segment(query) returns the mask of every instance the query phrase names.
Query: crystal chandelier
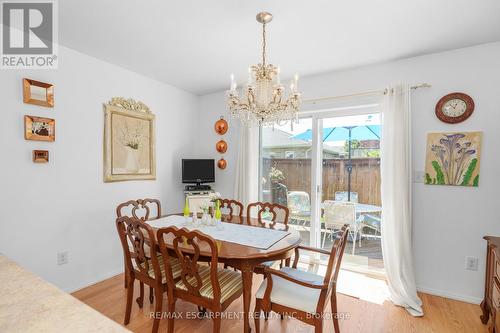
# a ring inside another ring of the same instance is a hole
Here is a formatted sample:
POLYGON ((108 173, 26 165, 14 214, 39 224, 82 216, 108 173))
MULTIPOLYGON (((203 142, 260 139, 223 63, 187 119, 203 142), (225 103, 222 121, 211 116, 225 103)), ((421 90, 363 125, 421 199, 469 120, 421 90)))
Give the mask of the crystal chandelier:
POLYGON ((272 21, 273 15, 264 11, 256 15, 257 21, 262 24, 262 62, 256 65, 253 65, 248 69, 249 73, 248 82, 240 97, 234 75, 231 75, 231 82, 230 89, 227 93, 227 100, 231 115, 235 118, 239 118, 243 123, 251 126, 256 125, 282 124, 288 121, 292 122, 297 120, 301 102, 301 95, 298 91, 298 75, 296 74, 290 85, 290 93, 286 99, 284 86, 280 83, 279 68, 266 62, 266 24, 272 21))

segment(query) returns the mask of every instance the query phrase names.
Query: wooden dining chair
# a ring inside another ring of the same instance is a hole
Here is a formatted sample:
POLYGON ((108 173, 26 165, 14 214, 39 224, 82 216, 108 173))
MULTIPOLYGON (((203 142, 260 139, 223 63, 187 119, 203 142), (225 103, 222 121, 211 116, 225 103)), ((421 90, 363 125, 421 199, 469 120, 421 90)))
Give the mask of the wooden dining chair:
MULTIPOLYGON (((252 209, 254 209, 254 214, 256 210, 256 217, 259 224, 270 227, 270 228, 274 228, 278 222, 283 224, 286 231, 288 228, 289 211, 288 207, 278 204, 266 202, 256 202, 254 203, 250 203, 247 208, 247 218, 250 218, 252 215, 252 209), (266 220, 269 224, 267 226, 266 220)), ((276 261, 269 261, 261 264, 255 267, 254 272, 258 274, 264 274, 264 268, 273 266, 276 261)), ((283 266, 283 260, 280 265, 283 266)))
POLYGON ((237 216, 241 219, 243 215, 244 211, 244 205, 240 202, 235 200, 229 199, 219 199, 220 208, 223 212, 224 210, 228 212, 228 214, 224 214, 227 216, 227 221, 231 221, 233 218, 233 216, 237 216))
POLYGON ((272 229, 279 222, 284 224, 288 228, 289 211, 288 207, 279 204, 266 202, 255 202, 251 203, 247 206, 247 218, 250 218, 251 216, 255 216, 260 224, 265 224, 265 221, 269 221, 269 225, 272 229), (256 209, 256 215, 252 215, 252 209, 255 212, 256 209))
POLYGON ((121 204, 117 206, 116 211, 117 217, 126 216, 132 216, 136 218, 144 218, 144 220, 148 220, 157 219, 161 217, 161 205, 160 200, 148 198, 143 199, 130 200, 121 204), (125 214, 125 209, 128 209, 129 214, 125 214), (157 214, 152 214, 152 210, 154 212, 155 209, 157 214))
MULTIPOLYGON (((119 204, 116 209, 116 213, 117 217, 127 216, 132 217, 139 219, 148 220, 157 219, 161 217, 161 205, 160 200, 148 198, 143 199, 131 200, 126 202, 119 204), (156 215, 151 215, 152 208, 156 210, 156 215)), ((124 265, 125 269, 124 278, 124 285, 127 289, 127 283, 128 273, 126 269, 126 265, 124 265)), ((150 303, 153 303, 154 297, 152 288, 150 288, 150 293, 149 297, 150 303)))
POLYGON ((168 327, 167 332, 172 333, 174 329, 174 321, 175 303, 179 298, 209 310, 213 312, 213 332, 220 332, 221 320, 221 314, 231 303, 242 295, 242 273, 218 267, 218 250, 216 241, 210 236, 196 230, 190 231, 184 228, 169 227, 157 230, 157 236, 164 262, 168 288, 168 327), (180 280, 176 282, 175 277, 175 269, 170 265, 172 258, 178 258, 181 266, 180 280), (210 265, 201 264, 200 258, 202 251, 210 254, 210 265), (166 237, 171 246, 167 249, 166 237))
MULTIPOLYGON (((158 256, 155 250, 157 246, 153 229, 141 220, 134 217, 129 217, 126 216, 117 218, 116 224, 123 250, 126 266, 129 273, 128 278, 126 310, 124 322, 125 326, 129 323, 134 289, 134 283, 135 279, 140 280, 140 295, 136 300, 140 308, 143 308, 144 290, 144 284, 148 285, 154 290, 156 299, 155 308, 155 313, 160 313, 162 310, 162 303, 163 295, 167 290, 167 280, 164 268, 164 257, 158 256)), ((174 258, 167 257, 168 263, 171 270, 170 275, 170 281, 176 281, 180 277, 181 271, 181 266, 178 260, 174 258)), ((160 318, 155 316, 152 332, 157 333, 160 318)))
POLYGON ((324 312, 328 297, 330 297, 332 316, 335 332, 340 333, 337 314, 336 285, 347 238, 349 227, 346 223, 342 228, 335 241, 331 251, 302 246, 295 249, 295 257, 292 267, 284 267, 279 270, 265 267, 265 279, 256 293, 255 320, 256 333, 260 333, 260 320, 261 312, 264 311, 266 317, 269 312, 273 311, 282 315, 292 314, 294 318, 315 326, 315 333, 322 333, 324 312), (297 269, 300 249, 330 255, 327 267, 325 277, 297 269))

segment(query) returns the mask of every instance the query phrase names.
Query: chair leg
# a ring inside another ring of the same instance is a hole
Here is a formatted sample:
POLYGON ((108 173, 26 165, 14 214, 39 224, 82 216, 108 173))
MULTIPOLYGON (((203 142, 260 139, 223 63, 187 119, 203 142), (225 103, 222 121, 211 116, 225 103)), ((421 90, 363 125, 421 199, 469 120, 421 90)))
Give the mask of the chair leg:
POLYGON ((352 247, 353 245, 352 250, 352 255, 356 254, 355 253, 356 240, 357 236, 357 232, 354 232, 352 238, 353 240, 352 245, 353 243, 352 247))
POLYGON ((140 295, 136 300, 137 303, 139 307, 140 308, 144 307, 143 306, 144 294, 144 283, 142 282, 140 282, 140 295))
POLYGON ((261 300, 257 299, 256 298, 256 302, 254 312, 255 333, 260 333, 260 325, 261 307, 261 300))
POLYGON ((214 316, 213 321, 213 332, 215 333, 219 333, 220 331, 221 325, 221 321, 220 312, 219 314, 214 316))
POLYGON ((173 333, 174 331, 174 316, 176 299, 172 299, 172 301, 169 296, 168 301, 168 310, 167 333, 173 333))
POLYGON ((150 286, 149 294, 149 298, 150 304, 152 304, 154 300, 154 290, 152 286, 150 286))
POLYGON ((154 333, 158 332, 159 325, 160 319, 162 316, 162 305, 163 297, 162 293, 161 288, 158 287, 154 289, 155 291, 155 299, 156 297, 155 310, 154 322, 153 324, 152 333, 154 333))
POLYGON ((324 244, 326 239, 327 230, 326 228, 324 234, 323 232, 323 237, 322 244, 321 248, 324 248, 324 244))
POLYGON ((128 286, 128 274, 129 276, 128 272, 126 262, 124 259, 124 287, 127 288, 128 286))
POLYGON ((332 291, 331 296, 331 308, 332 316, 334 327, 334 333, 340 333, 339 325, 338 320, 337 309, 336 292, 334 291, 332 291))
POLYGON ((317 318, 319 319, 316 319, 314 326, 315 324, 315 333, 323 333, 323 322, 322 318, 317 318))
POLYGON ((129 324, 131 311, 133 294, 134 290, 134 277, 129 276, 127 279, 128 284, 127 287, 127 293, 126 310, 125 314, 124 325, 128 325, 129 324))

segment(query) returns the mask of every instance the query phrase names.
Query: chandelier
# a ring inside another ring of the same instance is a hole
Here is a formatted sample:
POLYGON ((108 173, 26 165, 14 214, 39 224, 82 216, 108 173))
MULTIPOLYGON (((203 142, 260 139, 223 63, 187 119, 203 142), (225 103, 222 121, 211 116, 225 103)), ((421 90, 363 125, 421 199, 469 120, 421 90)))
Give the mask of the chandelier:
POLYGON ((300 108, 301 100, 301 95, 298 90, 298 75, 296 74, 290 85, 290 92, 287 99, 285 95, 285 89, 280 80, 279 74, 279 67, 267 63, 266 54, 266 26, 273 18, 272 14, 266 12, 262 12, 256 15, 257 21, 262 24, 262 62, 256 65, 252 65, 249 69, 248 83, 240 96, 237 90, 237 86, 233 73, 231 77, 230 89, 227 93, 227 101, 230 112, 234 118, 239 118, 244 124, 251 125, 265 125, 276 124, 280 125, 289 121, 293 124, 293 121, 298 119, 298 112, 300 108))

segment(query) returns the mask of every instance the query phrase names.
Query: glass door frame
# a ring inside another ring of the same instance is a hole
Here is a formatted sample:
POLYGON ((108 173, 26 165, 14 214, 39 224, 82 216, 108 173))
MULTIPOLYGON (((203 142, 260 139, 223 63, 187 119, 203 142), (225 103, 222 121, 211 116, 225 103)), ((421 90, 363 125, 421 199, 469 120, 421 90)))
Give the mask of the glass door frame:
MULTIPOLYGON (((311 145, 312 150, 311 161, 311 216, 309 240, 310 246, 320 248, 321 246, 321 207, 322 199, 323 151, 323 143, 321 139, 323 136, 323 119, 346 116, 368 115, 369 114, 380 113, 380 103, 366 103, 351 106, 339 107, 317 110, 303 111, 299 113, 299 119, 307 118, 311 118, 312 122, 311 128, 313 133, 311 145)), ((262 150, 262 127, 260 127, 259 132, 259 200, 263 200, 262 185, 262 173, 263 169, 262 150)), ((314 256, 314 258, 319 260, 319 256, 314 256)))
POLYGON ((323 136, 323 119, 346 116, 353 116, 380 113, 380 103, 370 104, 353 107, 338 108, 326 110, 310 111, 301 113, 301 117, 307 117, 312 116, 312 128, 313 138, 312 142, 311 179, 311 212, 310 235, 310 246, 320 248, 321 246, 321 204, 323 200, 322 196, 323 164, 323 143, 321 139, 323 136))

